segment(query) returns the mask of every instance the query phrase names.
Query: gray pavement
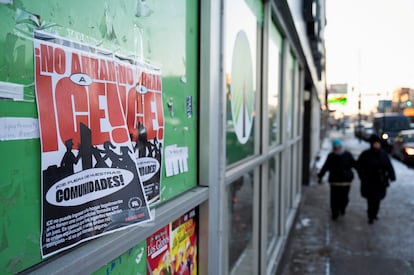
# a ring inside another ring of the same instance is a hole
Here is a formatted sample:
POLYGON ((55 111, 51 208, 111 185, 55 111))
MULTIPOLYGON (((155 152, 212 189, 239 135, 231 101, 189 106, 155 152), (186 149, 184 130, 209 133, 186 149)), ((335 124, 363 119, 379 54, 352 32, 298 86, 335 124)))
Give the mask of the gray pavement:
POLYGON ((366 202, 360 195, 359 190, 360 183, 357 174, 351 186, 350 199, 346 214, 335 221, 330 220, 329 195, 329 186, 326 174, 322 185, 317 184, 315 174, 322 165, 331 149, 331 140, 335 137, 341 138, 344 142, 346 148, 357 158, 360 152, 369 146, 367 142, 357 140, 353 135, 352 131, 348 130, 345 134, 333 130, 323 143, 320 155, 320 159, 316 164, 315 170, 309 186, 303 186, 303 197, 295 226, 285 253, 285 259, 281 274, 286 275, 324 274, 329 275, 367 275, 371 274, 380 275, 403 275, 414 274, 414 169, 406 166, 395 159, 391 159, 397 175, 397 181, 392 183, 387 192, 387 197, 382 201, 378 221, 371 225, 367 223, 366 202))

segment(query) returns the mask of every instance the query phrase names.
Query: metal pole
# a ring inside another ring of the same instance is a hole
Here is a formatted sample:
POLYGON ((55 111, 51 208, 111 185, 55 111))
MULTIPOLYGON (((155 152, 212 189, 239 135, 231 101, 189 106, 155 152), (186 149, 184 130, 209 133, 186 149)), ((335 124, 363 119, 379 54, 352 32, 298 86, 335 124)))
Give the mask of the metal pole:
POLYGON ((359 143, 361 143, 362 128, 361 121, 361 91, 359 91, 358 98, 358 132, 359 130, 358 137, 359 143))

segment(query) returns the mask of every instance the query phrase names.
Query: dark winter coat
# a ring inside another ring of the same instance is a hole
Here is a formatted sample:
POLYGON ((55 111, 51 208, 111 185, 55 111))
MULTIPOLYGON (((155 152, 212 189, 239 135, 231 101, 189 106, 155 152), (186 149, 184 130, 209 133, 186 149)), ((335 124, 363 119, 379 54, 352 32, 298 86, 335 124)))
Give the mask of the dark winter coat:
POLYGON ((318 174, 318 178, 321 179, 327 171, 329 175, 328 181, 331 183, 335 183, 352 182, 354 175, 351 168, 355 167, 355 161, 351 153, 345 150, 342 154, 338 154, 333 152, 329 153, 327 158, 319 173, 318 174))
POLYGON ((361 181, 361 195, 365 198, 381 199, 385 198, 386 194, 386 190, 389 185, 389 180, 393 181, 396 179, 394 170, 390 160, 387 153, 383 150, 377 151, 371 148, 362 152, 357 161, 357 169, 359 177, 361 181))

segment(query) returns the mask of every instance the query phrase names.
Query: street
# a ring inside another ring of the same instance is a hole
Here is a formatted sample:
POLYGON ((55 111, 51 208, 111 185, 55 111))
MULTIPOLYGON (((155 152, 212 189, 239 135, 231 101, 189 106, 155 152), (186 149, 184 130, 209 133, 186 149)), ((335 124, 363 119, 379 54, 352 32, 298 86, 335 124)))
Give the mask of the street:
MULTIPOLYGON (((360 183, 355 171, 355 177, 351 187, 350 200, 347 210, 346 215, 333 222, 330 217, 329 198, 329 185, 326 174, 321 185, 317 184, 316 175, 312 178, 309 186, 303 186, 303 198, 293 234, 285 254, 286 258, 281 275, 323 274, 342 275, 348 274, 359 275, 374 274, 378 275, 407 274, 414 274, 414 180, 414 168, 408 167, 400 161, 390 157, 396 173, 397 180, 388 188, 386 198, 382 201, 378 219, 373 225, 367 224, 366 201, 361 196, 359 190, 360 183)), ((345 146, 357 159, 361 151, 369 147, 369 143, 355 138, 352 131, 348 129, 345 134, 332 130, 323 143, 320 155, 320 159, 316 164, 314 174, 320 169, 331 149, 331 140, 336 137, 343 140, 345 146)))

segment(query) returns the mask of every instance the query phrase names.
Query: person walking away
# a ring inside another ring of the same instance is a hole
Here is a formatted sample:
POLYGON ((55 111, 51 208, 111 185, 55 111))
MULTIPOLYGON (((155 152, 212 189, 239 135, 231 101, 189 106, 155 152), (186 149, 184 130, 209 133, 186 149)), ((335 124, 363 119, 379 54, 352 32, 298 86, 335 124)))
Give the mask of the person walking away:
POLYGON ((373 224, 374 220, 378 219, 378 215, 381 200, 385 198, 386 194, 386 190, 389 185, 389 181, 395 181, 396 179, 395 172, 387 153, 382 149, 380 137, 374 134, 370 136, 369 143, 370 141, 370 148, 361 153, 357 161, 357 169, 359 177, 361 181, 361 194, 367 201, 368 210, 367 211, 369 224, 373 224))
POLYGON ((329 172, 329 176, 328 180, 330 184, 330 203, 332 219, 336 220, 339 215, 344 215, 349 201, 349 192, 354 175, 352 169, 355 168, 356 161, 350 152, 344 149, 342 141, 336 138, 332 143, 333 150, 329 153, 325 162, 320 171, 317 175, 320 183, 322 183, 322 179, 327 171, 329 172))

